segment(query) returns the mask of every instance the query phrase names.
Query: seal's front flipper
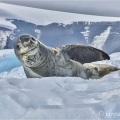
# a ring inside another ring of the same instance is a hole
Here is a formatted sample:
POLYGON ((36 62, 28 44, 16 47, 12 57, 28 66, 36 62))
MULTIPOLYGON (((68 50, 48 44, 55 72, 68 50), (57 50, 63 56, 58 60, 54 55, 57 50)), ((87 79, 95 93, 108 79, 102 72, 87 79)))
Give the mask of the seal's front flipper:
POLYGON ((65 55, 63 56, 67 56, 67 58, 78 62, 82 64, 87 63, 89 63, 97 61, 106 60, 106 59, 109 60, 110 58, 108 54, 103 51, 90 46, 80 45, 80 44, 78 45, 64 45, 56 48, 56 49, 60 49, 60 51, 65 55))

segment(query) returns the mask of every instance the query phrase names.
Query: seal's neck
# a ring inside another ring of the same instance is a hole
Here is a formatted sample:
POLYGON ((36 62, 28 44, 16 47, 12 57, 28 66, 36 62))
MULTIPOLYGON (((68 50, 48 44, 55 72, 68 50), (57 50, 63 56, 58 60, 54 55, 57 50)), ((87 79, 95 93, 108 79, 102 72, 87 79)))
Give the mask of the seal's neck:
POLYGON ((39 60, 39 64, 36 66, 34 67, 39 67, 43 66, 46 62, 48 58, 48 47, 43 44, 44 43, 39 42, 39 50, 38 51, 39 55, 39 59, 37 60, 39 60))

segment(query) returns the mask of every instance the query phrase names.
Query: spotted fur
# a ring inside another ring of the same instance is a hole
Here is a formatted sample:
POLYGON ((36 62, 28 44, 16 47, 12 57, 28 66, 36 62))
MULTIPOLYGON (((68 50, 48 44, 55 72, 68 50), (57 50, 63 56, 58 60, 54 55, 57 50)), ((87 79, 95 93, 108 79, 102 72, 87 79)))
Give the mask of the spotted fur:
POLYGON ((46 46, 31 35, 20 35, 14 43, 14 50, 16 55, 22 64, 27 77, 29 78, 33 78, 38 77, 36 78, 55 76, 75 76, 80 77, 84 79, 90 79, 88 78, 96 79, 100 78, 107 74, 108 74, 113 71, 119 70, 119 69, 113 66, 104 65, 100 65, 89 63, 90 62, 96 61, 99 60, 109 59, 109 56, 104 52, 95 48, 87 46, 81 45, 67 45, 55 48, 53 48, 46 46))

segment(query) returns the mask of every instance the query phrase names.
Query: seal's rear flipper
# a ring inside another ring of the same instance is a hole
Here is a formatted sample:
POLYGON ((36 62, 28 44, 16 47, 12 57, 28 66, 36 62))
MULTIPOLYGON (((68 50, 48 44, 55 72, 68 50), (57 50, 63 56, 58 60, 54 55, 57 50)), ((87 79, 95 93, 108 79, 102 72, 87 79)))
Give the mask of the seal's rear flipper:
POLYGON ((97 66, 99 70, 98 71, 99 76, 102 77, 106 75, 111 73, 112 72, 120 70, 120 68, 118 68, 114 66, 103 64, 95 64, 95 66, 97 66))
POLYGON ((88 63, 84 64, 84 67, 90 70, 85 73, 87 74, 89 78, 94 79, 98 79, 104 77, 106 75, 111 73, 112 72, 120 70, 120 68, 118 68, 114 66, 103 64, 98 64, 88 63))

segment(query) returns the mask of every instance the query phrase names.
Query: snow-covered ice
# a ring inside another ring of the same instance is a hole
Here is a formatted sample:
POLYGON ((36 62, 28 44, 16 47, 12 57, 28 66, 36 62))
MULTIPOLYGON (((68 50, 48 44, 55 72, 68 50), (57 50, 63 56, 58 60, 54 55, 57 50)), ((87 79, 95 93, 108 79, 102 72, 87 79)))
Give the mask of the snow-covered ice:
POLYGON ((119 112, 119 108, 120 102, 119 104, 120 94, 120 87, 119 80, 118 78, 114 78, 114 80, 108 77, 109 78, 104 78, 100 80, 94 80, 88 81, 90 80, 84 80, 80 78, 72 78, 66 77, 67 78, 56 77, 48 78, 36 79, 3 79, 0 80, 0 93, 1 91, 0 103, 2 114, 0 118, 10 118, 31 119, 44 119, 42 118, 51 119, 103 119, 108 118, 112 119, 120 117, 119 115, 113 116, 112 113, 116 113, 120 114, 119 112))
MULTIPOLYGON (((40 79, 36 78, 26 78, 25 74, 21 65, 17 59, 15 55, 13 50, 1 50, 0 59, 2 66, 0 66, 0 78, 1 76, 0 83, 0 119, 98 119, 96 120, 110 119, 108 120, 120 119, 120 101, 119 103, 120 97, 120 71, 114 72, 100 79, 96 80, 85 80, 81 78, 75 77, 48 77, 40 79), (6 66, 5 59, 8 63, 6 66), (10 67, 14 63, 15 66, 10 67), (2 69, 5 67, 6 69, 2 69)), ((120 67, 120 53, 115 53, 110 55, 111 59, 107 61, 97 62, 98 63, 104 63, 114 65, 120 67)))

